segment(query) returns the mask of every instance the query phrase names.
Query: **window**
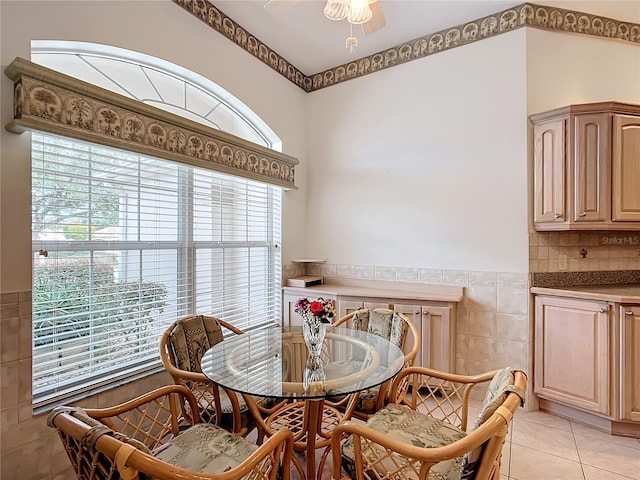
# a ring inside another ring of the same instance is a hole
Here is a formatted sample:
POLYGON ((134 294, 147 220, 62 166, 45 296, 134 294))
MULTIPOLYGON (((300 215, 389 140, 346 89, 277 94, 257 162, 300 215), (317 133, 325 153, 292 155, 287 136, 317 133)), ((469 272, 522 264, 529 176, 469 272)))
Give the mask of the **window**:
POLYGON ((213 314, 245 330, 280 321, 280 230, 281 188, 172 162, 49 135, 32 134, 32 181, 33 246, 36 253, 33 265, 34 344, 33 363, 34 404, 38 406, 159 367, 158 339, 172 321, 190 313, 213 314))
MULTIPOLYGON (((159 339, 169 324, 180 317, 194 313, 218 316, 247 331, 280 321, 281 301, 281 274, 280 239, 282 187, 51 134, 32 133, 33 327, 33 404, 37 411, 90 394, 159 369, 159 339)), ((53 69, 279 151, 282 144, 272 130, 239 100, 208 80, 166 61, 118 48, 79 42, 33 41, 32 60, 53 69)))

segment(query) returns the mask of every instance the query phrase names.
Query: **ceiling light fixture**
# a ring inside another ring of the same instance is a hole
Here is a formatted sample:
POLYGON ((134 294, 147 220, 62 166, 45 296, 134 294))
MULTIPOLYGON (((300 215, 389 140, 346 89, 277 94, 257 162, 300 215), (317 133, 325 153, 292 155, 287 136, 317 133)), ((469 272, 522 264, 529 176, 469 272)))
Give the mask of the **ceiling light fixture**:
POLYGON ((324 10, 324 14, 328 19, 338 21, 346 19, 350 25, 350 35, 346 40, 346 47, 350 49, 350 53, 354 53, 355 48, 358 44, 357 38, 353 34, 353 25, 363 24, 371 20, 373 13, 369 4, 378 0, 327 0, 324 10))

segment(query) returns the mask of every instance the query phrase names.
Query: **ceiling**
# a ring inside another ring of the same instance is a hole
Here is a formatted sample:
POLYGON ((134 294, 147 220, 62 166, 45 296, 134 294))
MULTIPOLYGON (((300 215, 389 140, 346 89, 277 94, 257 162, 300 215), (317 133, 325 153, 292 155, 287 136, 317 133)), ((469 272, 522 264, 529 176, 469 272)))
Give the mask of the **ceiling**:
MULTIPOLYGON (((351 55, 345 45, 346 37, 350 35, 348 21, 331 21, 323 16, 324 0, 274 0, 274 8, 264 9, 267 0, 208 0, 216 7, 308 76, 384 50, 410 40, 492 14, 525 2, 525 0, 379 0, 386 20, 386 26, 372 34, 364 35, 360 26, 354 25, 354 34, 358 39, 359 45, 351 55)), ((545 0, 533 3, 557 6, 617 18, 617 11, 628 13, 630 3, 636 5, 640 14, 640 0, 545 0)))
POLYGON ((331 21, 323 15, 324 0, 277 0, 283 7, 265 9, 266 0, 209 0, 212 4, 307 75, 311 75, 365 56, 376 53, 409 40, 497 12, 525 2, 513 0, 379 0, 387 23, 383 28, 366 36, 359 25, 354 25, 353 32, 359 43, 354 54, 350 54, 344 43, 350 32, 349 22, 345 21, 331 21))

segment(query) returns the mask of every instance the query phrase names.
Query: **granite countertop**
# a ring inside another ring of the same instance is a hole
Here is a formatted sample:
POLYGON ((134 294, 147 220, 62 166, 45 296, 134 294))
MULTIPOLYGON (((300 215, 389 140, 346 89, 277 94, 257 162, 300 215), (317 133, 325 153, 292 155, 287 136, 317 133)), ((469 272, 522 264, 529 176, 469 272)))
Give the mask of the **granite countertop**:
POLYGON ((548 287, 533 287, 529 290, 534 294, 559 296, 582 299, 608 301, 618 303, 636 303, 640 304, 640 284, 624 284, 622 285, 599 285, 577 286, 564 287, 560 286, 548 287))

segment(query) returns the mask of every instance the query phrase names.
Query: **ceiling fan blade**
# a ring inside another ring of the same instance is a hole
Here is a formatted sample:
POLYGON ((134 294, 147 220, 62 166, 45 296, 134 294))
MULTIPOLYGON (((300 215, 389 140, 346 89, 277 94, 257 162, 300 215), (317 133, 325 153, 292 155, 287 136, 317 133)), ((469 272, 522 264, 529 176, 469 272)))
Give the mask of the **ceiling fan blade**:
POLYGON ((371 19, 367 22, 361 25, 365 34, 369 34, 374 32, 380 29, 385 26, 386 22, 379 0, 377 0, 372 3, 371 2, 369 6, 372 11, 373 15, 371 19))
POLYGON ((294 6, 300 0, 270 0, 264 5, 264 9, 270 12, 277 13, 284 11, 294 6))

